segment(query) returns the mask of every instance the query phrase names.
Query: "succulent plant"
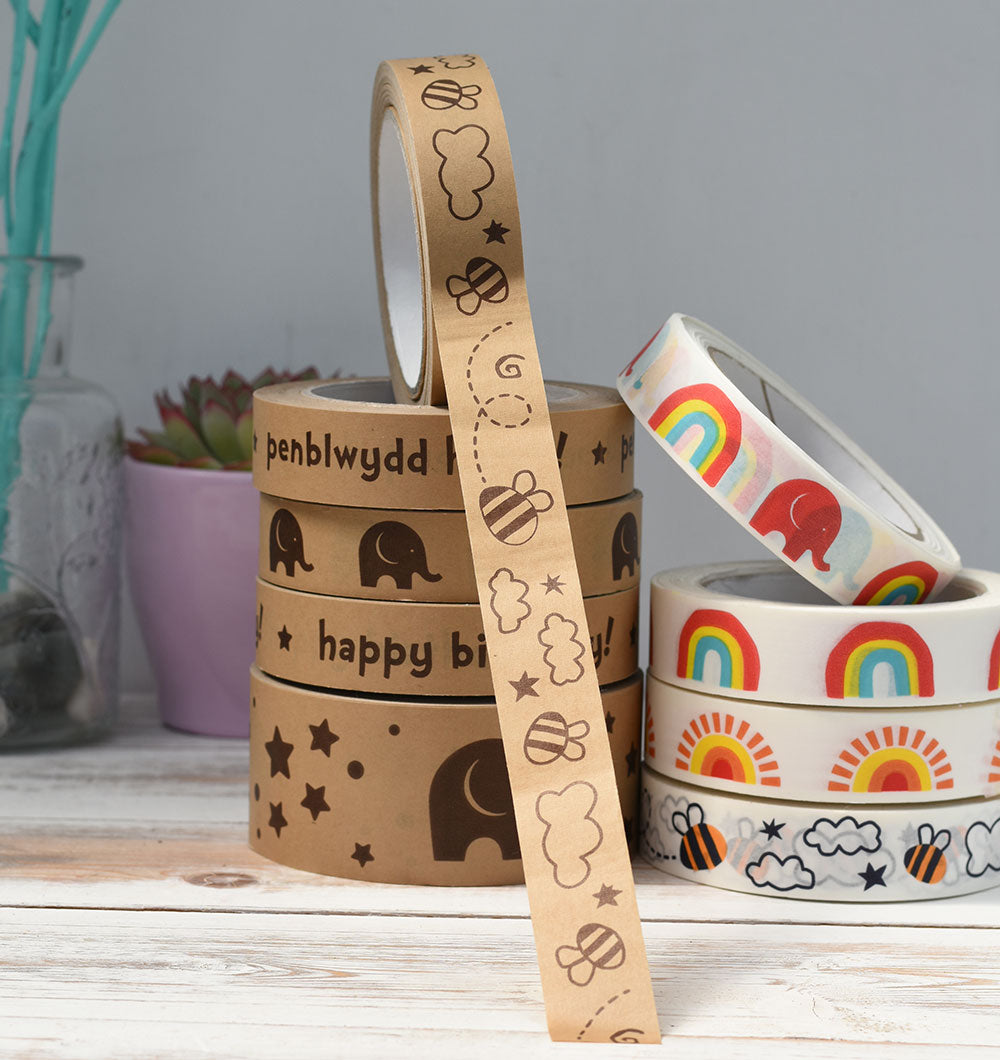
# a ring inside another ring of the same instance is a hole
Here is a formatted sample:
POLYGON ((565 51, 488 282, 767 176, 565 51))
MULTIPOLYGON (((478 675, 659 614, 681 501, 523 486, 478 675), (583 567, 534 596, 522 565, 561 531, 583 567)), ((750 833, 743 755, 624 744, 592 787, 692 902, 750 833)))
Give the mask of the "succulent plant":
POLYGON ((249 470, 251 466, 253 433, 252 422, 252 395, 254 390, 276 383, 319 378, 317 370, 311 367, 299 373, 277 372, 268 367, 250 382, 230 369, 219 383, 210 377, 203 379, 193 377, 182 387, 180 405, 173 401, 166 390, 157 393, 155 398, 163 429, 156 432, 139 429, 141 439, 127 442, 130 457, 140 461, 190 468, 234 470, 249 470))

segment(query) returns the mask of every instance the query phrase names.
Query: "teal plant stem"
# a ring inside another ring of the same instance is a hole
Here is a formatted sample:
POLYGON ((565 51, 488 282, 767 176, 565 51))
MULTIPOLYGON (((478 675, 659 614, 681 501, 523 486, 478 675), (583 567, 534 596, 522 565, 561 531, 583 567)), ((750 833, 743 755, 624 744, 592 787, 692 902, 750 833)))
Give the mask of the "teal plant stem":
POLYGON ((12 0, 15 10, 15 24, 7 103, 5 108, 2 132, 0 136, 0 192, 4 199, 5 232, 9 242, 13 232, 13 204, 10 192, 13 129, 19 97, 25 56, 29 20, 31 16, 27 6, 27 0, 12 0))
MULTIPOLYGON (((46 0, 39 20, 32 14, 27 0, 10 0, 15 20, 8 95, 0 138, 0 196, 4 201, 4 221, 9 259, 50 255, 51 245, 57 141, 61 108, 121 0, 106 0, 80 47, 74 51, 91 0, 46 0), (28 41, 35 46, 36 54, 27 118, 16 165, 12 165, 14 133, 28 41)), ((49 261, 41 267, 30 355, 26 356, 32 288, 32 263, 7 260, 0 302, 0 539, 0 548, 5 542, 12 491, 21 471, 20 428, 32 395, 27 383, 38 374, 51 321, 51 297, 55 266, 49 261)), ((0 566, 0 592, 8 589, 6 566, 0 566)))

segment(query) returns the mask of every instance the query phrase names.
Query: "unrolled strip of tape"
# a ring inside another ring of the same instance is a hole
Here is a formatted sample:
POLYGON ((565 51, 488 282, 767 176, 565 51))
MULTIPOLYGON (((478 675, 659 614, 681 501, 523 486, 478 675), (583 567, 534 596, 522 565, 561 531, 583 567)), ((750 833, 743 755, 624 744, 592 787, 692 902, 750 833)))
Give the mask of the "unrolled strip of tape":
MULTIPOLYGON (((374 508, 463 510, 463 502, 452 424, 446 409, 395 403, 388 379, 373 378, 282 384, 262 389, 254 393, 253 477, 262 493, 308 502, 374 508)), ((633 489, 634 420, 613 388, 550 381, 544 388, 551 407, 552 439, 568 504, 585 504, 622 496, 633 489)), ((498 399, 488 406, 481 430, 493 426, 502 404, 498 399)))
MULTIPOLYGON (((490 660, 481 606, 470 603, 421 603, 362 600, 305 593, 278 587, 258 579, 256 662, 263 671, 279 678, 321 687, 395 694, 443 696, 493 695, 490 660)), ((585 599, 587 626, 582 628, 559 616, 559 603, 546 603, 544 589, 518 580, 508 568, 501 568, 494 577, 485 615, 488 624, 511 631, 532 618, 534 596, 549 610, 542 618, 536 659, 526 660, 511 681, 516 701, 551 700, 546 688, 553 677, 576 680, 586 658, 591 661, 603 684, 624 679, 638 667, 638 587, 585 599)))
POLYGON ((1000 574, 970 569, 959 573, 934 603, 913 607, 887 607, 876 612, 833 605, 786 568, 774 561, 720 564, 659 572, 652 578, 650 669, 662 681, 734 697, 788 703, 851 707, 954 704, 980 701, 1000 697, 1000 574))
MULTIPOLYGON (((376 76, 372 114, 372 165, 374 234, 383 323, 398 397, 425 403, 447 401, 493 680, 518 829, 550 1035, 557 1040, 659 1042, 659 1030, 610 754, 599 734, 602 712, 594 655, 580 636, 588 625, 565 504, 581 499, 570 493, 566 455, 559 475, 559 426, 550 415, 534 337, 524 276, 518 207, 509 146, 496 90, 483 59, 470 55, 383 62, 376 76), (524 755, 526 734, 536 718, 535 698, 523 692, 529 679, 548 709, 586 721, 590 734, 579 757, 537 765, 524 755), (546 809, 552 791, 574 807, 575 822, 563 832, 568 848, 592 851, 594 871, 617 897, 599 906, 588 888, 554 875, 546 852, 552 840, 546 809), (528 588, 515 594, 524 606, 522 621, 496 623, 491 616, 497 577, 528 588), (545 597, 544 579, 558 572, 564 583, 557 605, 545 597)), ((583 459, 589 473, 613 443, 602 436, 583 459)))
MULTIPOLYGON (((261 496, 259 576, 272 584, 325 595, 373 599, 455 602, 477 602, 478 595, 464 511, 416 512, 325 506, 261 496)), ((635 490, 621 499, 568 509, 576 560, 585 597, 609 593, 639 585, 641 494, 635 490)), ((550 600, 557 599, 564 585, 556 574, 541 585, 550 600)))
POLYGON ((1000 799, 880 806, 837 805, 785 802, 710 791, 669 779, 643 766, 640 813, 640 852, 647 861, 670 875, 746 893, 806 899, 844 901, 899 901, 955 896, 988 889, 1000 883, 1000 799))
POLYGON ((647 686, 646 760, 658 773, 703 787, 797 801, 880 804, 920 801, 936 801, 1000 796, 1000 700, 949 707, 835 709, 732 700, 676 687, 650 677, 647 686))
MULTIPOLYGON (((254 668, 251 675, 250 794, 250 843, 262 855, 298 869, 357 879, 393 883, 445 885, 496 885, 522 882, 523 872, 495 703, 491 700, 441 701, 328 693, 275 681, 254 668)), ((640 674, 601 690, 605 716, 599 736, 610 742, 622 811, 630 834, 635 831, 637 808, 642 678, 640 674)), ((598 893, 604 882, 587 851, 563 847, 566 812, 573 802, 555 790, 544 802, 552 827, 547 847, 552 875, 598 893)), ((564 716, 539 705, 526 749, 539 764, 579 753, 588 725, 575 715, 564 716)))
POLYGON ((864 604, 915 603, 933 599, 960 568, 958 553, 929 516, 852 441, 777 376, 713 328, 684 315, 675 313, 618 377, 619 390, 642 425, 658 443, 721 507, 808 581, 839 602, 864 604))

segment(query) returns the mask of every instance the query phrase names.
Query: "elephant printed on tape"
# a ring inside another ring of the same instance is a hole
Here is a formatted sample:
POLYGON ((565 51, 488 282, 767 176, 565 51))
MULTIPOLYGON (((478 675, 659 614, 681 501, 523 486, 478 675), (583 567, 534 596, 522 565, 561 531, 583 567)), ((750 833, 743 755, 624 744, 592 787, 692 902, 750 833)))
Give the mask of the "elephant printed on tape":
POLYGON ((361 585, 365 587, 376 587, 382 577, 388 575, 393 581, 397 589, 411 590, 414 575, 418 575, 429 583, 442 580, 442 574, 429 572, 424 544, 418 533, 405 523, 394 521, 382 521, 371 526, 362 536, 359 546, 359 568, 361 585))
POLYGON ((305 561, 303 537, 300 525, 294 514, 288 508, 279 508, 272 517, 269 534, 269 560, 271 573, 276 572, 279 565, 284 565, 287 577, 294 577, 296 563, 306 572, 313 572, 314 566, 305 561))
POLYGON ((620 519, 616 526, 612 540, 612 575, 614 581, 621 581, 627 567, 630 578, 635 576, 635 569, 639 562, 639 544, 638 525, 634 513, 626 512, 620 519))
POLYGON ((516 860, 521 856, 514 814, 514 808, 501 739, 491 738, 473 742, 458 749, 444 760, 433 777, 429 793, 429 809, 433 858, 440 862, 464 862, 470 845, 480 838, 492 839, 498 845, 503 860, 516 860))
POLYGON ((814 567, 821 572, 831 570, 825 556, 840 532, 842 520, 841 508, 834 494, 823 485, 808 479, 791 479, 775 487, 757 509, 750 521, 750 527, 763 537, 776 530, 786 539, 781 553, 793 561, 798 561, 807 550, 811 552, 814 567))

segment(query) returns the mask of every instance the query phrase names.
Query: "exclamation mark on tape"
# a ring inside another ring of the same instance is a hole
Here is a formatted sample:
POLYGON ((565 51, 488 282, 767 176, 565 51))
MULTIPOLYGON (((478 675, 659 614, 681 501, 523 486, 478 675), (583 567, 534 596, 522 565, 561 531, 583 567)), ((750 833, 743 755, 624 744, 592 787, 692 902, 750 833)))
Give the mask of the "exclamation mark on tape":
POLYGON ((256 629, 256 646, 259 647, 262 634, 263 606, 264 605, 260 604, 257 618, 256 629))
POLYGON ((607 624, 605 639, 605 644, 603 653, 605 657, 609 655, 614 621, 613 616, 609 616, 607 624))
POLYGON ((565 447, 568 437, 565 431, 560 431, 556 445, 556 453, 559 467, 562 468, 562 459, 565 447))

